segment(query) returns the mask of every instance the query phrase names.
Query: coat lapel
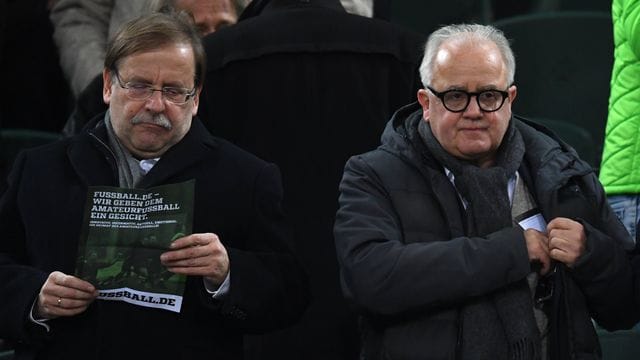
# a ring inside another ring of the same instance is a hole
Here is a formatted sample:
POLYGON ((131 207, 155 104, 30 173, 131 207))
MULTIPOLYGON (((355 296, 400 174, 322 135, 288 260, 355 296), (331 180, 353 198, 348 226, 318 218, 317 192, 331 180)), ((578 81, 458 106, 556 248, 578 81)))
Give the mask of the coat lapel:
POLYGON ((146 188, 169 182, 171 178, 196 164, 200 162, 206 157, 211 157, 211 151, 215 151, 219 145, 217 141, 212 137, 198 119, 194 117, 191 128, 182 140, 169 149, 161 158, 158 162, 145 176, 137 187, 146 188))
MULTIPOLYGON (((84 184, 88 186, 118 186, 118 180, 115 156, 108 146, 106 130, 103 121, 97 122, 97 126, 91 128, 86 132, 74 139, 67 152, 71 165, 84 184)), ((219 145, 215 139, 208 132, 198 119, 194 117, 191 128, 182 140, 172 147, 162 156, 160 160, 143 179, 137 187, 146 188, 164 183, 170 178, 199 162, 205 157, 211 157, 211 151, 217 149, 219 145)))
POLYGON ((88 186, 118 186, 118 179, 114 156, 107 145, 106 136, 106 130, 103 122, 99 122, 98 126, 94 127, 78 136, 74 138, 67 151, 67 155, 72 166, 76 173, 84 184, 88 186))

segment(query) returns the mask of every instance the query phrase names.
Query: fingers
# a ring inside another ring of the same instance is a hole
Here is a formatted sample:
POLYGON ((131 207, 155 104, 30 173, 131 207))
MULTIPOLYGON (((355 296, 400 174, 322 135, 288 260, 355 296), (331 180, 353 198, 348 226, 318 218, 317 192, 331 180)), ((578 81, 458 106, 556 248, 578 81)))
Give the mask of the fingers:
POLYGON ((547 233, 550 238, 554 236, 561 237, 566 239, 571 240, 577 239, 583 235, 584 235, 584 229, 583 225, 579 222, 566 218, 562 218, 554 218, 547 226, 547 233))
POLYGON ((212 242, 218 241, 217 235, 210 233, 205 233, 203 234, 193 234, 179 238, 170 244, 170 249, 175 250, 192 247, 205 246, 212 242))
POLYGON ((565 218, 555 218, 548 224, 549 244, 549 253, 551 258, 565 264, 569 267, 573 267, 579 258, 583 255, 586 250, 586 236, 582 223, 565 218))
POLYGON ((582 254, 584 253, 586 248, 585 246, 586 238, 584 235, 581 237, 567 236, 567 238, 556 235, 551 235, 549 242, 549 253, 551 258, 565 264, 569 267, 573 267, 582 254))
POLYGON ((568 229, 576 225, 580 225, 580 223, 575 221, 568 218, 561 217, 557 217, 553 219, 547 224, 547 230, 548 232, 554 229, 568 229))
POLYGON ((546 275, 551 269, 551 259, 549 255, 549 250, 547 242, 547 237, 542 233, 534 229, 528 229, 524 232, 530 263, 540 265, 539 273, 542 275, 546 275))
POLYGON ((71 316, 76 315, 86 310, 86 309, 97 296, 97 291, 94 286, 85 281, 70 275, 55 271, 50 274, 39 292, 35 308, 37 316, 48 319, 64 316, 71 316))
POLYGON ((194 234, 178 239, 171 244, 171 250, 161 255, 161 262, 167 267, 169 271, 179 274, 201 276, 209 277, 213 282, 218 284, 222 282, 226 276, 229 268, 229 262, 228 255, 225 248, 220 241, 216 234, 209 233, 203 234, 194 234))

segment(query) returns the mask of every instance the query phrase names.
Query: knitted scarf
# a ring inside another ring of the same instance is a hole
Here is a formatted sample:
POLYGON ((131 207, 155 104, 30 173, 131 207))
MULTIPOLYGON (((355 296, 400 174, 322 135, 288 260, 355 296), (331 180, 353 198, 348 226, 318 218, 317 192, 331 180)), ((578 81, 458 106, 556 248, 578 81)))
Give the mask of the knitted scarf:
MULTIPOLYGON (((523 360, 538 360, 540 356, 540 335, 534 318, 531 294, 525 278, 486 295, 471 299, 461 308, 461 340, 460 359, 523 360)), ((429 151, 439 163, 451 171, 455 177, 455 187, 466 202, 467 226, 467 237, 483 237, 507 227, 512 227, 511 205, 508 195, 508 179, 515 174, 521 163, 524 155, 524 143, 518 130, 511 123, 497 152, 494 166, 487 168, 480 168, 466 161, 455 158, 444 150, 433 134, 429 125, 422 120, 418 127, 419 134, 429 151)))
POLYGON ((105 115, 105 123, 107 131, 110 148, 111 148, 114 154, 118 169, 119 181, 119 186, 125 188, 135 188, 142 179, 144 175, 140 168, 139 163, 120 142, 112 126, 109 111, 107 111, 105 115))

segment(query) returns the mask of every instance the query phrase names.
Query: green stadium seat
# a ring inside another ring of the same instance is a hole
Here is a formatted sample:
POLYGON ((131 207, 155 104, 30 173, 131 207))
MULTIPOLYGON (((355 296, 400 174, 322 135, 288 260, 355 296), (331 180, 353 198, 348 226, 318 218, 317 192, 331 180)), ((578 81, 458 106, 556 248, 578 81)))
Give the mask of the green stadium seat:
POLYGON ((559 137, 574 148, 583 160, 587 161, 593 168, 597 170, 599 166, 598 160, 600 155, 596 153, 596 150, 593 145, 593 138, 589 131, 583 127, 570 122, 541 118, 535 118, 531 120, 543 125, 551 130, 559 137))
POLYGON ((597 331, 601 345, 603 354, 603 360, 635 360, 640 359, 640 333, 636 330, 624 330, 609 332, 597 327, 597 331))
POLYGON ((20 151, 24 149, 41 145, 61 139, 61 134, 53 132, 43 131, 28 129, 22 129, 12 128, 10 129, 0 129, 0 195, 4 192, 6 178, 16 157, 20 151))
POLYGON ((608 108, 609 87, 613 57, 613 47, 612 22, 610 13, 604 12, 565 11, 561 12, 538 13, 502 19, 492 24, 503 30, 506 36, 511 42, 516 58, 516 65, 515 83, 518 88, 518 95, 512 108, 515 113, 536 118, 545 118, 556 119, 574 124, 587 130, 593 139, 592 146, 597 156, 594 163, 599 164, 602 151, 608 108))

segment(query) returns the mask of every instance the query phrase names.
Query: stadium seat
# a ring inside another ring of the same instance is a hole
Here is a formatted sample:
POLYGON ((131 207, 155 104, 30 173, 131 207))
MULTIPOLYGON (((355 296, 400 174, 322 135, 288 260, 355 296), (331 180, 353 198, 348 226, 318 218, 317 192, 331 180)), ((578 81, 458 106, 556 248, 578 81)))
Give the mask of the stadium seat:
POLYGON ((0 194, 4 193, 6 179, 7 175, 10 170, 15 158, 21 150, 51 142, 61 138, 61 134, 53 132, 43 131, 28 129, 20 129, 15 128, 11 129, 0 129, 0 194))
POLYGON ((569 122, 543 118, 535 118, 531 120, 543 125, 551 130, 559 137, 574 148, 583 160, 587 161, 593 168, 597 170, 599 166, 598 160, 599 156, 593 146, 594 141, 589 131, 588 131, 583 127, 569 122))
POLYGON ((518 94, 513 106, 513 112, 538 118, 548 118, 571 123, 586 129, 593 139, 593 148, 596 154, 595 164, 599 164, 603 145, 604 132, 607 116, 610 78, 613 59, 613 47, 612 22, 610 14, 605 12, 586 12, 565 11, 561 12, 537 13, 504 19, 494 22, 495 26, 503 30, 506 36, 511 42, 516 58, 516 65, 515 83, 518 88, 518 94))
POLYGON ((640 333, 636 330, 623 330, 611 332, 606 331, 597 327, 597 331, 601 345, 603 354, 603 360, 633 360, 640 359, 640 333))

